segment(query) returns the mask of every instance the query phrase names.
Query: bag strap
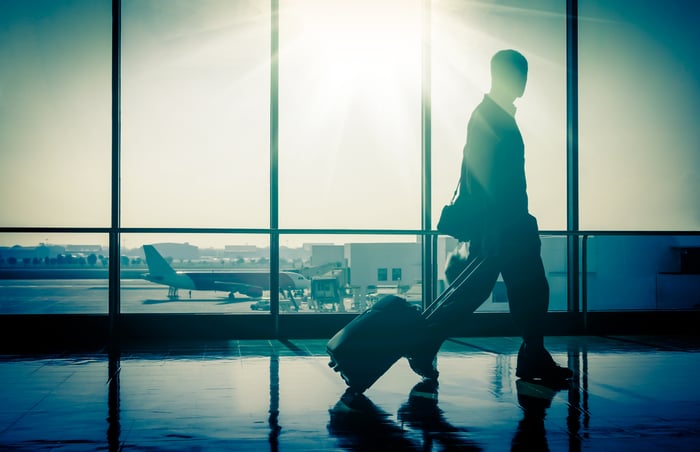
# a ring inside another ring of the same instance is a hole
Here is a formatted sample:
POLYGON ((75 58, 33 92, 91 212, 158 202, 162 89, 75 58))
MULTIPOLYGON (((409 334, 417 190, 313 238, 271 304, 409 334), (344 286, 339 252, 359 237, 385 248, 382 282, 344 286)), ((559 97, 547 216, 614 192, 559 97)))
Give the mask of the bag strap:
POLYGON ((453 203, 457 199, 458 195, 463 191, 466 193, 471 193, 471 188, 469 183, 469 179, 467 175, 468 170, 466 165, 467 164, 463 156, 460 172, 460 177, 457 184, 453 194, 452 201, 453 203))

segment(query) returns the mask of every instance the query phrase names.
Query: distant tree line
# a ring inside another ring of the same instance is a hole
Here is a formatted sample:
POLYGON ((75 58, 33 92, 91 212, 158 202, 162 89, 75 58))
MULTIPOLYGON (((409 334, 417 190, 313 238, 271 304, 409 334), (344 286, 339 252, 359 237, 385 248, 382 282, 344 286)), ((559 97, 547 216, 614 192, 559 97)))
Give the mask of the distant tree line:
POLYGON ((80 255, 74 255, 68 253, 57 255, 53 257, 30 257, 18 258, 15 256, 10 256, 6 258, 0 255, 0 266, 16 266, 20 264, 26 267, 31 266, 94 266, 99 262, 104 266, 108 265, 109 259, 105 256, 92 253, 86 256, 80 255))
MULTIPOLYGON (((90 253, 88 256, 80 255, 74 255, 70 253, 66 253, 50 257, 28 257, 4 256, 0 255, 0 267, 7 266, 13 267, 20 266, 26 267, 67 266, 86 266, 93 267, 99 264, 104 267, 109 266, 109 258, 101 254, 90 253)), ((219 265, 224 265, 228 264, 235 267, 249 267, 253 268, 268 267, 270 263, 269 258, 265 257, 244 259, 243 257, 237 257, 226 262, 224 259, 218 260, 219 265)), ((131 256, 123 255, 119 258, 121 267, 137 266, 145 266, 146 264, 143 258, 131 256)), ((287 260, 289 259, 280 259, 280 264, 286 268, 290 268, 303 267, 304 263, 301 259, 287 260)), ((206 261, 200 262, 189 259, 179 261, 180 264, 184 264, 198 266, 208 266, 215 265, 217 261, 210 262, 206 261)), ((171 266, 175 260, 172 257, 168 256, 164 258, 171 266)))

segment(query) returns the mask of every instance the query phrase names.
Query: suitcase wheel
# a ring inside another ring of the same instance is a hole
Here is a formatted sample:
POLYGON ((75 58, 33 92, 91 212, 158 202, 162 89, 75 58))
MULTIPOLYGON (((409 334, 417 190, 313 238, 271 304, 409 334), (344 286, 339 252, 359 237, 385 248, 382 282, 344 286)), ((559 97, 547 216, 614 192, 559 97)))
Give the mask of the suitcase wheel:
POLYGON ((338 372, 339 370, 337 363, 332 359, 328 362, 328 366, 332 368, 334 370, 332 371, 338 372))

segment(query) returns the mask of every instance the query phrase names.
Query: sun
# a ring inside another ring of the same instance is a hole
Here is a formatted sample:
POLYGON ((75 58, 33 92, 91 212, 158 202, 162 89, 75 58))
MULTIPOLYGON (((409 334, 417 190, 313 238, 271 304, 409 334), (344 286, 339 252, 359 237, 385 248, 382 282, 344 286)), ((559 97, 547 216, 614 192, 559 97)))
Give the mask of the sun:
MULTIPOLYGON (((420 89, 421 59, 421 2, 393 1, 379 2, 360 1, 343 3, 322 1, 307 1, 282 4, 280 12, 281 40, 281 68, 294 67, 291 76, 306 80, 314 90, 306 90, 305 95, 333 102, 335 109, 361 104, 371 112, 380 104, 384 112, 393 105, 402 108, 400 97, 408 89, 420 89)), ((396 115, 401 112, 397 109, 389 112, 396 115)))
MULTIPOLYGON (((286 143, 291 143, 292 135, 303 129, 318 131, 299 139, 307 159, 316 148, 325 155, 321 160, 352 151, 356 161, 374 161, 378 165, 385 165, 387 161, 419 157, 419 148, 409 150, 404 143, 397 143, 397 136, 419 144, 420 130, 422 65, 422 3, 417 0, 391 0, 382 2, 372 1, 335 2, 319 1, 280 2, 280 107, 282 112, 293 111, 294 124, 304 126, 288 132, 286 143)), ((338 160, 328 165, 346 168, 353 163, 338 160)), ((415 177, 412 173, 404 177, 415 177)))

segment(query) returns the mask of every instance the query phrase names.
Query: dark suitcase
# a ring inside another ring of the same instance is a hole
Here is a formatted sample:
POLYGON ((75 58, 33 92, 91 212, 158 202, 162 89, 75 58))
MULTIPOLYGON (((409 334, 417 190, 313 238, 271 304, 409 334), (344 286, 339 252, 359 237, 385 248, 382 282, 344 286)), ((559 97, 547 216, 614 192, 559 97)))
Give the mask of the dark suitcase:
POLYGON ((384 297, 337 332, 328 342, 326 348, 330 358, 329 366, 339 373, 352 391, 360 394, 368 388, 380 377, 400 358, 409 354, 425 338, 422 334, 426 326, 438 312, 459 299, 469 287, 468 282, 473 279, 483 260, 477 259, 471 261, 447 289, 423 311, 407 302, 404 298, 392 295, 384 297))

